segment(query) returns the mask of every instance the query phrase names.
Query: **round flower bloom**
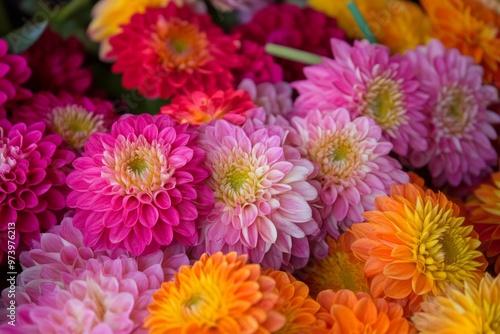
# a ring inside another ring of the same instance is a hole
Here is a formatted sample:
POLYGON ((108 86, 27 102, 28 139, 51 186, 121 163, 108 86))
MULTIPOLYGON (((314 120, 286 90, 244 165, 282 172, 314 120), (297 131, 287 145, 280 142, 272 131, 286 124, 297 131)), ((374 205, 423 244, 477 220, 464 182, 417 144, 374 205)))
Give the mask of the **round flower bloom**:
MULTIPOLYGON (((336 20, 325 15, 310 8, 301 8, 295 5, 282 3, 284 4, 273 4, 268 6, 256 14, 249 23, 235 27, 234 31, 242 33, 242 40, 248 40, 263 46, 267 43, 274 43, 302 50, 323 56, 331 56, 331 51, 329 47, 330 39, 332 38, 345 39, 345 34, 337 25, 336 20)), ((295 80, 304 78, 303 72, 304 64, 279 58, 275 58, 276 63, 280 64, 284 71, 284 80, 290 82, 295 80)))
POLYGON ((12 119, 15 121, 23 121, 29 124, 42 121, 46 122, 47 128, 50 132, 59 134, 62 138, 64 143, 71 148, 75 150, 81 150, 84 146, 91 134, 98 132, 107 132, 113 122, 117 120, 118 116, 114 111, 113 105, 109 102, 95 98, 76 97, 64 92, 56 96, 48 92, 41 92, 34 95, 31 100, 14 110, 12 119))
POLYGON ((233 124, 240 125, 244 123, 248 112, 255 106, 247 92, 242 90, 232 90, 218 91, 210 96, 203 92, 197 91, 185 96, 177 96, 173 98, 172 103, 161 108, 161 113, 168 114, 175 120, 180 123, 189 123, 194 125, 198 125, 218 119, 224 119, 233 124))
POLYGON ((409 322, 404 316, 402 307, 396 303, 390 302, 380 298, 372 298, 369 294, 362 292, 356 294, 349 290, 340 290, 336 292, 329 290, 325 290, 318 295, 317 300, 320 304, 322 308, 317 317, 326 324, 327 329, 317 328, 313 329, 312 333, 322 333, 341 334, 345 333, 362 334, 369 333, 392 334, 409 333, 411 327, 409 322))
POLYGON ((327 256, 321 259, 316 259, 312 258, 309 264, 298 272, 297 275, 301 280, 305 282, 311 291, 311 296, 316 297, 321 291, 330 289, 336 291, 346 289, 356 292, 369 292, 368 286, 364 274, 364 263, 355 257, 350 248, 349 240, 347 239, 352 235, 344 233, 337 240, 329 236, 325 239, 329 247, 327 256))
POLYGON ((57 221, 56 215, 62 214, 65 207, 65 197, 63 193, 66 176, 61 169, 74 159, 74 154, 70 151, 58 149, 62 142, 61 136, 55 134, 44 136, 45 125, 40 122, 28 126, 23 123, 12 125, 7 119, 1 119, 0 124, 0 234, 0 258, 8 251, 8 239, 7 234, 10 224, 14 223, 16 228, 15 243, 17 256, 31 245, 32 240, 39 239, 41 233, 55 225, 57 221))
POLYGON ((498 93, 495 87, 482 85, 481 80, 483 71, 481 67, 474 64, 473 59, 462 55, 455 49, 447 49, 437 40, 433 40, 426 46, 419 47, 414 51, 407 52, 407 58, 416 67, 421 89, 429 96, 425 110, 430 123, 428 150, 412 153, 409 158, 412 165, 416 167, 421 167, 427 164, 436 186, 440 186, 447 182, 456 187, 462 182, 471 185, 475 178, 491 171, 491 166, 496 164, 498 157, 490 141, 497 138, 496 131, 491 124, 500 123, 500 116, 487 108, 489 104, 498 100, 498 93), (462 70, 456 72, 457 67, 462 70))
POLYGON ((464 218, 459 216, 459 208, 441 193, 435 193, 431 190, 424 190, 415 184, 393 185, 390 196, 375 198, 376 210, 365 212, 363 215, 368 222, 352 225, 351 230, 357 240, 353 242, 351 247, 355 255, 365 263, 365 274, 369 280, 371 294, 375 297, 387 297, 397 299, 413 299, 417 296, 441 295, 449 285, 463 286, 465 281, 477 279, 485 268, 483 255, 476 249, 481 245, 471 226, 464 226, 464 218))
POLYGON ((187 6, 179 8, 171 2, 166 8, 158 9, 147 9, 144 14, 133 16, 129 24, 122 26, 123 31, 109 40, 113 50, 106 56, 118 58, 112 67, 112 73, 123 73, 122 83, 125 88, 129 89, 138 88, 140 93, 150 98, 169 98, 174 95, 188 95, 195 91, 203 91, 210 95, 219 89, 226 90, 232 88, 234 79, 229 69, 240 65, 240 58, 236 53, 239 47, 239 42, 234 36, 224 34, 223 30, 214 24, 208 14, 197 15, 187 6))
POLYGON ((500 88, 500 44, 499 29, 500 19, 490 19, 498 15, 484 7, 479 1, 457 0, 446 0, 442 1, 422 0, 421 3, 428 14, 432 24, 431 35, 444 42, 445 47, 456 48, 463 54, 473 57, 476 64, 480 64, 485 69, 484 81, 489 84, 493 84, 500 88))
POLYGON ((2 39, 0 39, 0 113, 5 113, 4 109, 6 101, 23 99, 31 96, 31 92, 27 89, 21 87, 21 84, 25 83, 29 78, 31 74, 31 71, 27 65, 26 59, 18 55, 8 54, 8 44, 2 39))
POLYGON ((500 275, 494 279, 487 273, 484 278, 480 281, 478 285, 466 282, 464 289, 459 289, 452 287, 447 290, 445 295, 431 298, 429 301, 422 303, 422 312, 415 314, 412 319, 419 333, 426 334, 465 333, 496 333, 500 332, 500 275))
POLYGON ((338 109, 330 112, 321 112, 317 110, 311 110, 305 118, 295 117, 291 121, 294 129, 288 138, 291 144, 299 149, 303 156, 314 163, 319 172, 314 179, 320 192, 319 202, 314 205, 319 208, 323 222, 323 229, 336 238, 340 235, 340 231, 345 229, 354 223, 360 222, 364 220, 361 215, 364 211, 373 209, 375 197, 388 194, 391 186, 395 184, 408 182, 408 175, 402 171, 399 163, 388 155, 393 145, 383 139, 381 129, 369 117, 359 117, 352 120, 347 110, 343 109, 338 109))
POLYGON ((227 253, 234 250, 241 254, 249 254, 252 263, 261 263, 264 267, 291 271, 295 268, 305 267, 310 255, 308 237, 314 235, 319 231, 309 203, 317 199, 317 191, 307 180, 314 170, 310 162, 300 157, 300 153, 296 149, 283 144, 285 133, 281 128, 268 129, 254 123, 249 119, 242 128, 221 120, 204 128, 200 138, 200 145, 207 153, 206 163, 212 174, 207 183, 215 195, 215 207, 205 220, 203 230, 200 234, 205 236, 205 243, 198 252, 205 251, 210 254, 220 251, 227 253))
POLYGON ((499 197, 500 181, 500 172, 496 172, 491 175, 491 182, 482 184, 474 191, 474 195, 469 198, 466 204, 469 214, 470 221, 474 224, 474 228, 479 234, 479 239, 483 242, 481 246, 485 252, 486 257, 494 264, 494 270, 496 274, 500 273, 500 201, 499 197))
POLYGON ((278 293, 274 291, 276 282, 271 278, 262 274, 259 264, 247 264, 247 255, 238 256, 234 251, 226 255, 219 253, 209 256, 205 253, 192 267, 187 266, 182 267, 176 276, 175 281, 162 284, 162 288, 153 294, 153 301, 148 307, 150 312, 145 321, 145 327, 152 333, 178 332, 203 333, 223 332, 228 333, 238 333, 273 332, 281 328, 285 322, 284 316, 273 309, 278 299, 278 293))
POLYGON ((242 61, 241 66, 233 70, 237 79, 237 80, 250 79, 258 83, 270 82, 271 83, 277 83, 283 81, 283 68, 278 64, 277 64, 272 56, 266 53, 265 46, 261 45, 249 40, 242 40, 239 52, 242 61))
POLYGON ((53 93, 57 93, 64 91, 73 94, 81 95, 90 87, 92 80, 92 73, 90 67, 83 66, 85 59, 85 49, 81 42, 75 37, 70 37, 65 41, 57 34, 47 28, 42 35, 23 55, 32 71, 32 75, 26 86, 35 91, 49 91, 53 93))
POLYGON ((425 118, 423 110, 427 95, 420 90, 420 85, 415 76, 414 69, 410 62, 403 57, 398 55, 390 57, 388 47, 369 43, 369 41, 355 41, 353 47, 343 41, 334 39, 332 43, 332 48, 335 59, 324 59, 322 63, 304 69, 307 80, 297 82, 291 85, 298 90, 300 94, 295 105, 298 110, 305 113, 312 109, 331 110, 341 107, 347 109, 353 117, 361 115, 373 118, 384 131, 384 136, 393 143, 395 152, 399 155, 405 157, 412 151, 422 151, 426 149, 426 141, 421 139, 427 137, 427 128, 424 124, 425 118))
POLYGON ((72 190, 67 199, 67 205, 75 209, 74 224, 83 231, 85 244, 98 250, 123 247, 135 255, 156 250, 162 245, 169 245, 175 240, 187 245, 195 245, 198 240, 196 229, 197 221, 210 211, 213 205, 213 193, 202 182, 209 177, 209 171, 202 165, 206 154, 195 143, 196 131, 188 129, 187 125, 179 125, 166 115, 154 118, 150 115, 145 114, 138 116, 124 116, 118 122, 114 123, 110 133, 93 133, 85 146, 83 156, 75 160, 73 164, 75 170, 67 177, 67 183, 72 190))
POLYGON ((279 295, 278 301, 273 309, 286 317, 286 323, 282 328, 274 332, 276 334, 297 334, 310 333, 311 326, 316 323, 316 315, 320 309, 320 305, 313 299, 309 295, 309 289, 307 285, 302 282, 298 281, 289 273, 281 271, 276 271, 272 269, 268 269, 263 274, 275 280, 276 284, 275 290, 279 295))
POLYGON ((285 117, 293 111, 292 89, 289 83, 285 82, 280 82, 275 84, 268 82, 258 84, 250 79, 245 79, 240 83, 238 88, 248 92, 252 101, 257 105, 263 108, 267 115, 271 115, 276 116, 280 115, 285 117))

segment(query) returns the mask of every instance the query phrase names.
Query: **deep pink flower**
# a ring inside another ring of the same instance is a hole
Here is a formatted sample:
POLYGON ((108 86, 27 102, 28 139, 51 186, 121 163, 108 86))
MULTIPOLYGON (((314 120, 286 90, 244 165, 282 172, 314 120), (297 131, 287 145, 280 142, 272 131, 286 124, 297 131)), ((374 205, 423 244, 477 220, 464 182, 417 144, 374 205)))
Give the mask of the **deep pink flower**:
POLYGON ((36 123, 28 126, 22 122, 14 125, 4 118, 0 123, 0 253, 1 257, 8 249, 7 237, 8 223, 15 223, 16 234, 15 235, 16 255, 19 256, 20 252, 30 247, 32 241, 39 239, 40 233, 47 230, 56 224, 56 216, 62 213, 66 208, 64 194, 66 174, 61 169, 74 159, 74 154, 70 151, 59 149, 63 139, 58 135, 54 134, 44 136, 45 126, 42 122, 36 123))
POLYGON ((7 101, 11 101, 20 100, 31 96, 31 92, 27 89, 21 87, 29 78, 31 74, 31 70, 27 66, 26 60, 22 56, 16 55, 8 54, 8 45, 4 40, 0 39, 0 115, 5 112, 4 108, 7 101))
POLYGON ((209 176, 209 170, 202 165, 206 154, 195 142, 196 132, 188 128, 187 124, 179 125, 166 115, 156 117, 146 114, 138 116, 124 116, 114 124, 110 133, 96 133, 91 136, 84 148, 83 157, 76 159, 73 164, 75 169, 68 177, 67 182, 72 190, 67 199, 67 206, 76 209, 74 224, 83 231, 85 244, 98 250, 123 247, 135 255, 156 250, 161 246, 171 244, 174 240, 186 245, 195 245, 198 240, 196 225, 210 210, 213 205, 213 194, 207 186, 202 184, 209 176))
MULTIPOLYGON (((263 46, 267 43, 273 43, 290 47, 306 51, 323 56, 331 56, 330 43, 331 38, 345 39, 345 33, 337 25, 336 20, 325 15, 310 8, 301 8, 295 5, 287 4, 273 4, 256 13, 252 20, 247 24, 235 27, 234 31, 242 33, 242 37, 243 41, 248 40, 263 46)), ((290 61, 278 58, 274 58, 276 62, 281 65, 284 71, 284 79, 289 82, 304 78, 303 69, 305 64, 290 61)), ((259 80, 258 83, 263 82, 259 80)))
POLYGON ((407 53, 407 57, 417 69, 417 73, 422 89, 429 97, 426 104, 425 115, 430 121, 429 126, 428 150, 413 153, 410 157, 410 162, 416 167, 428 166, 436 186, 440 186, 446 183, 456 186, 463 182, 469 186, 480 178, 491 171, 498 161, 497 154, 490 141, 497 138, 497 134, 492 124, 500 124, 500 116, 487 108, 489 105, 499 101, 497 89, 493 86, 482 84, 483 70, 481 66, 475 64, 472 57, 461 55, 457 49, 446 49, 440 41, 433 40, 426 46, 421 46, 414 50, 407 53))
POLYGON ((342 107, 347 109, 353 117, 361 115, 373 118, 382 129, 386 138, 394 145, 393 151, 406 158, 410 152, 425 150, 428 136, 423 109, 427 96, 420 88, 420 84, 415 76, 414 66, 406 59, 400 55, 390 56, 388 47, 372 44, 366 41, 355 41, 353 47, 341 40, 333 39, 331 43, 334 59, 325 58, 321 64, 308 67, 304 70, 307 80, 297 82, 291 85, 298 90, 300 94, 296 101, 295 108, 305 114, 311 109, 332 110, 342 107))
POLYGON ((251 79, 257 83, 269 82, 274 83, 283 81, 283 68, 278 64, 277 64, 272 56, 266 53, 264 46, 249 40, 243 40, 241 48, 239 53, 242 58, 241 66, 233 70, 238 81, 246 78, 251 79))
POLYGON ((32 75, 26 86, 35 91, 49 91, 53 93, 57 93, 64 91, 73 94, 84 94, 91 84, 92 80, 92 73, 89 67, 84 66, 85 56, 85 51, 84 47, 80 41, 74 37, 70 37, 65 40, 60 36, 47 28, 38 41, 22 54, 32 71, 32 75))

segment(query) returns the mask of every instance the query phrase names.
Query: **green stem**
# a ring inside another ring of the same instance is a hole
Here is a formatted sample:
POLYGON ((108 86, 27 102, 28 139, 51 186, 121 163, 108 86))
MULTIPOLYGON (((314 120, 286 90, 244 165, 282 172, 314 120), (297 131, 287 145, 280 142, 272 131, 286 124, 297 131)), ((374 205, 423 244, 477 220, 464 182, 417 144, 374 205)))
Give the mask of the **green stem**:
POLYGON ((4 1, 0 0, 0 36, 4 36, 12 30, 12 26, 9 19, 8 14, 5 8, 4 1))
POLYGON ((61 7, 59 11, 54 18, 54 22, 62 22, 68 19, 76 13, 90 4, 90 0, 74 0, 61 7))
POLYGON ((265 45, 265 52, 271 55, 289 60, 295 61, 310 65, 318 64, 322 62, 323 58, 315 54, 288 47, 283 46, 271 43, 265 45))
POLYGON ((363 34, 365 39, 372 43, 377 43, 377 41, 375 37, 369 27, 367 23, 356 4, 354 1, 350 1, 347 5, 347 6, 355 20, 358 26, 361 30, 363 34))

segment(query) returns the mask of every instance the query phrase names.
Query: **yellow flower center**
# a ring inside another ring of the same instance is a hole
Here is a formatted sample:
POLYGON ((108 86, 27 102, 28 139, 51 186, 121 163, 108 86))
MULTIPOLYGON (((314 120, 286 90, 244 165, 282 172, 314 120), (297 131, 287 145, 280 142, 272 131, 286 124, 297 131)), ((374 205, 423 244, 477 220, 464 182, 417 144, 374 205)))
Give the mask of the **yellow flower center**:
POLYGON ((451 87, 444 87, 439 93, 434 113, 433 122, 436 125, 439 136, 450 137, 455 137, 463 135, 470 126, 477 113, 477 106, 473 94, 463 88, 459 88, 456 84, 451 87))

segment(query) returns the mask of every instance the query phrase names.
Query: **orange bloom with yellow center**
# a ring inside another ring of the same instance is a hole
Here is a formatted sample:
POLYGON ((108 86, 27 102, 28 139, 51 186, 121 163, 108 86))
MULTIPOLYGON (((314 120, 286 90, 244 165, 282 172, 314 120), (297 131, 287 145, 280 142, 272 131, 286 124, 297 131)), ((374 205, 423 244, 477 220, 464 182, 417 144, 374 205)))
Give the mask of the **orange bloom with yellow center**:
POLYGON ((317 322, 316 315, 320 309, 320 305, 313 299, 309 295, 309 289, 307 285, 300 281, 298 281, 289 273, 281 271, 276 271, 272 269, 268 269, 264 274, 270 277, 276 281, 275 292, 279 293, 279 298, 274 308, 274 310, 284 315, 286 319, 285 325, 279 330, 272 333, 279 334, 303 334, 312 333, 312 325, 317 322))
POLYGON ((479 238, 483 243, 481 248, 485 253, 486 257, 494 264, 494 270, 496 274, 500 273, 500 172, 496 172, 491 175, 491 182, 482 184, 475 190, 473 195, 467 201, 466 206, 470 213, 469 217, 474 226, 475 230, 479 233, 479 238))
POLYGON ((327 329, 320 328, 314 328, 313 333, 318 334, 326 333, 333 334, 396 334, 409 333, 411 328, 410 324, 403 315, 403 310, 401 306, 396 303, 390 302, 380 298, 373 299, 369 294, 361 292, 356 294, 349 290, 340 290, 337 292, 330 290, 325 290, 318 295, 317 301, 321 304, 322 308, 318 315, 319 323, 325 323, 327 329))
POLYGON ((153 296, 153 302, 147 307, 150 313, 145 320, 145 327, 152 333, 265 333, 277 331, 285 324, 284 316, 273 310, 279 296, 275 289, 276 282, 271 278, 261 274, 261 266, 247 263, 247 255, 239 256, 234 252, 224 255, 220 252, 209 256, 205 254, 192 266, 183 266, 176 275, 174 281, 163 283, 162 287, 153 296))
POLYGON ((369 290, 364 274, 364 263, 355 257, 350 248, 349 237, 353 235, 343 233, 337 241, 332 237, 328 236, 326 240, 329 247, 328 255, 322 259, 311 259, 311 261, 307 266, 297 273, 298 277, 304 281, 309 286, 312 296, 316 296, 321 291, 329 289, 336 291, 343 289, 347 289, 356 292, 368 292, 369 290))
POLYGON ((485 267, 484 256, 476 249, 481 245, 472 226, 464 226, 464 218, 459 216, 460 209, 443 194, 424 189, 414 184, 392 186, 390 196, 382 196, 375 199, 375 210, 363 213, 367 222, 353 225, 350 232, 358 239, 351 244, 354 254, 365 262, 364 271, 369 280, 371 294, 375 297, 387 297, 395 299, 407 300, 412 304, 419 297, 442 294, 450 284, 462 287, 467 280, 474 280, 481 276, 485 267))
POLYGON ((493 84, 500 88, 500 40, 499 31, 500 17, 495 11, 491 10, 478 1, 472 0, 422 0, 421 3, 427 12, 432 23, 431 34, 441 40, 446 47, 452 48, 456 48, 463 54, 473 57, 476 63, 481 65, 485 71, 484 81, 489 84, 493 84))

